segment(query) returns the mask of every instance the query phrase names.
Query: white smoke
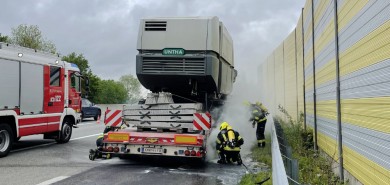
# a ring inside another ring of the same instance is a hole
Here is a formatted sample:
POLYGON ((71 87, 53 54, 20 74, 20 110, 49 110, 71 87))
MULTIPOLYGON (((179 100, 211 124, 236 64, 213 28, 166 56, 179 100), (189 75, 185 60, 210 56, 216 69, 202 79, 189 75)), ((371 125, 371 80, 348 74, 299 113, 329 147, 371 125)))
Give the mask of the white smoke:
MULTIPOLYGON (((212 160, 217 158, 215 147, 216 138, 219 131, 219 125, 225 121, 229 123, 240 135, 244 140, 244 144, 241 150, 241 156, 245 156, 251 153, 251 149, 256 143, 256 128, 252 128, 252 124, 249 120, 251 114, 248 106, 243 103, 247 101, 252 102, 261 101, 260 96, 260 90, 259 86, 256 82, 249 80, 244 76, 246 75, 237 76, 237 80, 234 84, 234 88, 232 94, 228 96, 227 100, 222 108, 213 111, 222 111, 219 117, 213 117, 214 121, 217 126, 212 132, 208 140, 208 148, 207 159, 212 160)), ((248 78, 251 79, 257 79, 255 78, 248 78)))

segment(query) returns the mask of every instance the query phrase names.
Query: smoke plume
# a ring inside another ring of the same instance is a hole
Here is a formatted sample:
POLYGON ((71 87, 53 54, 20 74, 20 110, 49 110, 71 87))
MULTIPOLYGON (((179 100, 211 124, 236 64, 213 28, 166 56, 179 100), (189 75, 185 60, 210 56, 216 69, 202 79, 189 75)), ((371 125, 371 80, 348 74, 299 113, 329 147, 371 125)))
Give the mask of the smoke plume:
POLYGON ((215 125, 217 125, 213 130, 209 138, 208 143, 208 153, 207 157, 209 161, 218 158, 215 150, 215 144, 217 135, 219 132, 219 126, 222 122, 226 121, 232 126, 234 130, 238 131, 240 135, 244 140, 244 144, 241 148, 241 156, 245 156, 251 153, 251 149, 256 143, 256 128, 252 128, 252 124, 249 120, 251 114, 248 106, 244 104, 247 101, 251 102, 260 101, 260 89, 259 89, 256 81, 252 81, 248 79, 257 79, 255 78, 248 78, 247 79, 245 75, 237 76, 237 80, 234 84, 234 88, 232 93, 228 96, 227 100, 224 105, 220 108, 213 110, 212 115, 214 115, 213 120, 215 125), (216 117, 217 114, 220 117, 216 117))

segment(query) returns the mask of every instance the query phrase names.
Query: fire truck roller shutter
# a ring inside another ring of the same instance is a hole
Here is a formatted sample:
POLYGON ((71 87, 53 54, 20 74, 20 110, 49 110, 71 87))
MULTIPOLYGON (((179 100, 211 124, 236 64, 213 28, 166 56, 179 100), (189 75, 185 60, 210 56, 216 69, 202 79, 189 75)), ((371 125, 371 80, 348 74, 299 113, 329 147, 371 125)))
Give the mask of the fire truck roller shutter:
POLYGON ((21 111, 25 114, 37 114, 43 111, 43 105, 44 99, 43 101, 44 85, 44 78, 43 65, 32 64, 28 63, 23 63, 22 61, 21 66, 21 98, 20 107, 21 111))
POLYGON ((10 110, 11 109, 15 108, 15 106, 19 106, 19 77, 20 79, 19 70, 19 62, 4 59, 0 59, 0 84, 1 88, 0 105, 0 109, 2 109, 7 106, 10 110))

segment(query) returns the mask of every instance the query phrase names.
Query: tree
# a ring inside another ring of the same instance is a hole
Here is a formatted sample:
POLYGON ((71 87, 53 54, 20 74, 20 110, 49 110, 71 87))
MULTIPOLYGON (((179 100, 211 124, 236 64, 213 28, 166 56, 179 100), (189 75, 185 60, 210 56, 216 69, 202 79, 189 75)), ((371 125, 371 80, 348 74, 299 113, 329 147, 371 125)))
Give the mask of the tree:
POLYGON ((89 79, 89 86, 90 90, 88 94, 88 99, 93 102, 98 103, 100 94, 99 87, 100 89, 100 83, 102 80, 96 75, 91 72, 86 75, 89 79))
POLYGON ((141 97, 140 92, 141 94, 141 87, 140 83, 137 78, 136 78, 131 75, 125 75, 121 77, 120 76, 119 82, 124 85, 125 88, 128 93, 128 103, 134 103, 138 102, 141 97))
POLYGON ((79 68, 81 73, 85 75, 91 73, 92 73, 90 68, 88 60, 82 55, 84 54, 77 54, 74 52, 71 53, 66 56, 64 56, 63 55, 62 60, 65 61, 76 64, 79 68))
POLYGON ((46 51, 47 52, 56 53, 56 48, 54 44, 49 40, 47 40, 43 37, 42 33, 37 25, 31 25, 21 24, 16 28, 12 28, 12 35, 10 39, 10 43, 38 50, 46 51))
MULTIPOLYGON (((92 102, 96 102, 98 101, 99 91, 98 93, 99 88, 99 84, 101 80, 97 75, 93 74, 90 68, 88 60, 82 55, 84 54, 76 54, 74 51, 66 56, 61 57, 63 61, 65 61, 76 64, 80 70, 81 74, 86 77, 88 77, 90 82, 89 85, 90 90, 88 94, 88 99, 92 101, 92 102)), ((82 89, 83 95, 85 92, 85 83, 83 83, 82 85, 82 89)))
POLYGON ((97 100, 96 98, 96 103, 105 104, 120 104, 125 103, 128 98, 128 94, 126 88, 120 83, 113 80, 101 80, 99 84, 98 93, 97 100))
POLYGON ((7 36, 1 36, 1 32, 0 35, 0 42, 3 42, 8 43, 9 41, 9 37, 7 36))

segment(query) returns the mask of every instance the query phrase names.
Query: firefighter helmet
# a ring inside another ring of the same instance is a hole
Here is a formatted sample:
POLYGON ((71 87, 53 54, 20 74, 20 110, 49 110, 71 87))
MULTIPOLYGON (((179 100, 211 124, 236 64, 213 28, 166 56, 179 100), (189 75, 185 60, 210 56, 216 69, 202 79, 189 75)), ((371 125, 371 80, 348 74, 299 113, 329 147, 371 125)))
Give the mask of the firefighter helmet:
POLYGON ((227 129, 228 126, 229 128, 229 124, 227 122, 223 122, 220 126, 220 130, 227 129))

